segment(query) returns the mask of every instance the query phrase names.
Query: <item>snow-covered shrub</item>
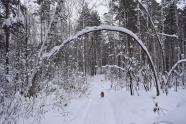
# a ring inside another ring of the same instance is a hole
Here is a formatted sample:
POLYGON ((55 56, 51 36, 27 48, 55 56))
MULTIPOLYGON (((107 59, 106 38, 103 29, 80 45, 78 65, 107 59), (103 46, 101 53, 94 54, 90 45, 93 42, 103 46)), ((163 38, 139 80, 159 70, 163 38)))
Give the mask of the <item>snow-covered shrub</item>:
POLYGON ((125 65, 124 67, 120 67, 116 65, 109 65, 103 66, 106 80, 109 80, 111 83, 111 88, 115 89, 116 90, 123 90, 121 89, 127 90, 131 92, 131 94, 134 94, 135 90, 138 94, 138 90, 139 90, 141 86, 145 91, 150 91, 151 89, 154 85, 154 77, 151 66, 149 65, 140 65, 137 59, 133 57, 126 57, 125 55, 125 65))
POLYGON ((1 97, 0 105, 0 109, 1 113, 0 114, 0 122, 3 124, 12 123, 16 123, 16 122, 21 116, 25 114, 24 111, 26 112, 25 108, 24 107, 25 104, 23 104, 25 100, 23 99, 26 99, 22 96, 21 96, 19 92, 18 92, 10 97, 11 96, 7 97, 6 97, 4 93, 2 91, 1 89, 0 94, 0 99, 1 97))

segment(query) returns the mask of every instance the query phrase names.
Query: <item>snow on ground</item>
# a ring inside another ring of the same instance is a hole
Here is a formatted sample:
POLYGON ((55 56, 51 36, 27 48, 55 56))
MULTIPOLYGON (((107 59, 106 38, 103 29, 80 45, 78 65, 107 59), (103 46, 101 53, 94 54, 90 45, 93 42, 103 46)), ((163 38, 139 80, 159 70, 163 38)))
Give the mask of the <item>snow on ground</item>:
MULTIPOLYGON (((105 78, 103 75, 99 75, 92 78, 91 82, 90 93, 87 97, 76 99, 72 99, 70 103, 64 108, 63 112, 59 111, 50 111, 45 114, 40 123, 43 124, 49 124, 53 123, 58 124, 156 124, 154 123, 163 124, 186 124, 186 90, 179 89, 177 93, 172 90, 171 89, 168 96, 161 93, 161 95, 157 97, 155 96, 156 92, 154 91, 146 92, 140 89, 139 96, 136 94, 132 97, 128 91, 115 91, 110 89, 110 82, 105 80, 105 78), (159 109, 159 113, 153 111, 155 105, 157 101, 159 109), (104 98, 101 98, 100 93, 103 91, 105 95, 104 98)), ((29 121, 25 120, 18 123, 20 124, 24 123, 28 124, 29 121)))

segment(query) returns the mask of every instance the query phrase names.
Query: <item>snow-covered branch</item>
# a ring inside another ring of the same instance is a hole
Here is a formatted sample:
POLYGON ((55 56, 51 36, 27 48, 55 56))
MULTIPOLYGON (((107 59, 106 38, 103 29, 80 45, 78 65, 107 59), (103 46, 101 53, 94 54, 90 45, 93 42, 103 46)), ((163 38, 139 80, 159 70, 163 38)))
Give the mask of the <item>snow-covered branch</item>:
POLYGON ((167 84, 171 74, 178 65, 179 64, 183 62, 186 62, 186 59, 181 59, 183 60, 180 60, 175 64, 174 65, 170 71, 168 73, 167 80, 166 84, 167 84))
POLYGON ((102 66, 102 68, 115 68, 123 70, 121 71, 126 71, 126 69, 118 66, 116 65, 104 65, 106 66, 102 66))
POLYGON ((171 37, 178 38, 178 36, 174 34, 175 35, 171 35, 163 33, 159 33, 159 34, 167 37, 171 37))
MULTIPOLYGON (((43 59, 48 59, 52 56, 56 54, 59 50, 65 46, 65 44, 70 43, 68 42, 72 41, 77 38, 85 34, 95 31, 105 30, 112 31, 122 32, 127 34, 133 37, 137 42, 147 53, 149 57, 149 59, 150 57, 151 59, 150 54, 145 46, 142 41, 138 38, 136 34, 135 34, 131 31, 125 28, 116 26, 104 25, 99 26, 87 27, 81 31, 77 32, 77 33, 66 40, 60 45, 54 47, 48 52, 42 55, 44 56, 40 57, 43 59)), ((152 60, 153 59, 149 60, 152 61, 152 60)))

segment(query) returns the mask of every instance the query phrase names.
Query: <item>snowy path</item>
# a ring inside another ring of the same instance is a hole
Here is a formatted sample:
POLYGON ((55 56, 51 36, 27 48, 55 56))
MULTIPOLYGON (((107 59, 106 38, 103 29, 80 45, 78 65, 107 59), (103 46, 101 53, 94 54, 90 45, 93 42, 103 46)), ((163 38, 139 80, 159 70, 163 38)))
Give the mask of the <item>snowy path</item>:
MULTIPOLYGON (((174 92, 173 89, 170 90, 168 96, 162 93, 159 97, 155 97, 156 91, 151 90, 153 91, 145 92, 142 88, 139 92, 139 97, 136 93, 132 97, 129 92, 124 90, 122 91, 115 91, 110 88, 110 82, 105 80, 103 75, 98 75, 91 79, 90 83, 91 85, 90 90, 90 94, 82 98, 76 99, 72 99, 68 105, 68 106, 63 109, 69 114, 64 115, 64 111, 60 112, 61 111, 50 111, 46 113, 44 118, 42 119, 40 124, 49 124, 53 123, 58 124, 153 124, 157 122, 160 124, 166 124, 162 122, 169 122, 172 124, 186 124, 186 117, 185 119, 186 111, 186 90, 181 89, 177 92, 174 92), (158 113, 153 111, 155 104, 153 101, 158 102, 159 107, 165 110, 158 113), (101 98, 100 93, 104 91, 104 98, 101 98)), ((27 119, 26 123, 31 124, 27 119)), ((25 124, 21 122, 17 124, 25 124)))
POLYGON ((116 119, 115 113, 114 109, 112 105, 108 99, 106 95, 107 95, 107 91, 109 90, 109 86, 108 83, 103 82, 103 76, 100 76, 96 78, 97 79, 91 82, 93 82, 92 87, 92 91, 90 92, 90 96, 92 97, 89 103, 89 104, 85 110, 82 117, 81 118, 81 122, 80 120, 79 124, 117 124, 116 119), (100 93, 103 91, 105 93, 105 97, 103 98, 101 98, 100 93))
MULTIPOLYGON (((110 82, 105 81, 103 74, 98 76, 94 77, 91 82, 91 89, 89 97, 84 99, 76 112, 75 113, 73 108, 72 113, 76 114, 76 118, 74 120, 66 122, 66 124, 152 124, 155 122, 161 121, 165 119, 163 113, 158 114, 153 112, 154 105, 155 105, 152 99, 155 95, 155 91, 154 91, 147 93, 145 91, 141 91, 139 96, 137 95, 131 96, 129 92, 127 91, 116 92, 110 89, 110 82), (100 94, 103 90, 105 97, 101 98, 100 94)), ((174 91, 170 96, 165 96, 165 94, 163 94, 159 97, 154 100, 155 101, 159 101, 159 105, 164 109, 166 109, 169 111, 163 111, 166 113, 173 111, 175 109, 177 109, 177 105, 181 98, 182 99, 186 99, 186 93, 185 91, 181 91, 177 95, 174 91), (179 94, 185 94, 183 95, 179 96, 181 95, 179 94)), ((182 117, 182 119, 181 117, 183 123, 178 123, 181 124, 186 124, 186 119, 182 117)), ((180 118, 175 120, 177 121, 175 122, 179 122, 180 118)), ((171 115, 168 120, 172 117, 171 115)))
POLYGON ((80 122, 80 124, 96 124, 94 123, 99 124, 116 124, 116 120, 114 110, 110 103, 107 99, 94 99, 92 104, 91 105, 89 109, 89 111, 86 111, 88 112, 84 114, 87 116, 83 117, 83 122, 80 122))

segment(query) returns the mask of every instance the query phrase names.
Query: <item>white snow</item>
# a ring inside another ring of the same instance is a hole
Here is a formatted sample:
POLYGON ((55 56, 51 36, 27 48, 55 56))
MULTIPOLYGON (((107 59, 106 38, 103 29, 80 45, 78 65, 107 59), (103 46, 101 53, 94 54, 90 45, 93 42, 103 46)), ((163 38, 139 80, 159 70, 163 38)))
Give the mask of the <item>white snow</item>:
MULTIPOLYGON (((59 111, 53 110, 48 110, 42 119, 41 118, 40 124, 49 124, 53 123, 58 124, 153 124, 157 123, 164 124, 168 123, 171 124, 186 124, 186 117, 185 119, 186 111, 186 90, 181 89, 177 92, 170 90, 168 96, 162 94, 158 97, 154 95, 156 91, 145 92, 142 88, 139 92, 139 96, 136 94, 131 96, 129 92, 124 89, 121 91, 115 91, 110 88, 110 82, 106 80, 103 75, 98 75, 93 78, 89 83, 91 84, 90 93, 87 97, 72 99, 70 103, 65 107, 63 111, 59 110, 59 111), (155 106, 156 101, 161 109, 159 112, 154 112, 153 109, 155 106), (104 92, 105 95, 102 99, 99 93, 104 92)), ((24 121, 20 120, 18 124, 27 123, 25 124, 30 124, 35 120, 29 119, 24 119, 24 121)))
POLYGON ((156 0, 157 3, 160 3, 162 1, 160 0, 156 0))
POLYGON ((180 0, 179 2, 178 0, 177 7, 178 9, 182 9, 183 10, 186 4, 186 1, 184 0, 180 0))

